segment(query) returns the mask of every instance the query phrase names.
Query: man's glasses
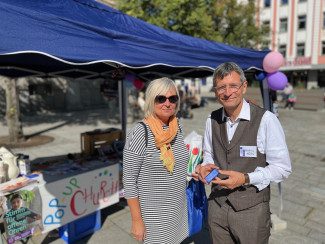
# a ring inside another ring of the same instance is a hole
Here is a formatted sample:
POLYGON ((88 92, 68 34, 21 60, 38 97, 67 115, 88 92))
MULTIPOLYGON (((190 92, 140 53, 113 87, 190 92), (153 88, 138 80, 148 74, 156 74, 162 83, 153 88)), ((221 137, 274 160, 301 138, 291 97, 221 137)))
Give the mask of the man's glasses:
MULTIPOLYGON (((246 81, 244 81, 239 84, 230 84, 228 87, 228 89, 232 92, 237 92, 241 87, 244 83, 246 81)), ((218 94, 223 94, 226 90, 227 86, 223 85, 225 86, 214 87, 214 88, 218 94)))
POLYGON ((177 95, 173 95, 169 97, 167 97, 163 95, 158 95, 157 97, 156 95, 155 101, 160 104, 161 104, 165 103, 168 98, 169 102, 174 104, 178 102, 179 97, 177 95))

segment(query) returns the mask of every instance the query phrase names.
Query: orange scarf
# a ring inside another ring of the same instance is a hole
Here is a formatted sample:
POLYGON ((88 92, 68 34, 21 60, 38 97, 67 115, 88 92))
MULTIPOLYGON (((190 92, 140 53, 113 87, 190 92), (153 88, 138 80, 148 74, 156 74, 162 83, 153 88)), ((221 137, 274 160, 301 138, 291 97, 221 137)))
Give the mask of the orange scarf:
POLYGON ((173 170, 175 162, 170 142, 174 139, 177 133, 178 127, 177 120, 175 116, 172 116, 169 121, 169 127, 167 130, 163 130, 162 126, 159 120, 153 116, 150 116, 143 122, 147 122, 149 126, 155 137, 155 141, 157 148, 159 148, 161 152, 161 156, 160 158, 163 162, 163 164, 170 173, 173 173, 173 170))

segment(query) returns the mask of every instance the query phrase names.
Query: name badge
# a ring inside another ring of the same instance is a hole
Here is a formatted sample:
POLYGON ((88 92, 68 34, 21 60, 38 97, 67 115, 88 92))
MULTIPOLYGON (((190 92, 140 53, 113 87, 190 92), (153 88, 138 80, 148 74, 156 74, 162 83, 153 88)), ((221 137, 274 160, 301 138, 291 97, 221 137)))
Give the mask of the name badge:
POLYGON ((257 157, 257 147, 255 146, 240 146, 240 157, 257 157))

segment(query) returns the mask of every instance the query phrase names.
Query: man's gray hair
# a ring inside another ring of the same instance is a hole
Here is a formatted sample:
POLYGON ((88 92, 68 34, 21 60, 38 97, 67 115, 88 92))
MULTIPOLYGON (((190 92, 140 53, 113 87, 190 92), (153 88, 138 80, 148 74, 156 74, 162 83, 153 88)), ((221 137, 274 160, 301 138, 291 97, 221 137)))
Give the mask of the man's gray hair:
POLYGON ((217 84, 216 83, 217 79, 218 79, 222 80, 225 77, 231 74, 233 71, 237 73, 240 77, 240 81, 242 82, 246 81, 246 78, 244 72, 236 63, 232 62, 227 62, 220 64, 215 70, 213 76, 213 85, 215 88, 217 84))
MULTIPOLYGON (((164 77, 151 81, 148 87, 147 86, 145 97, 146 97, 145 101, 144 110, 145 116, 146 118, 150 116, 151 115, 155 116, 155 98, 159 95, 165 95, 169 90, 174 89, 176 92, 177 96, 179 96, 178 90, 174 81, 168 78, 164 77)), ((174 115, 176 115, 179 109, 180 105, 180 98, 176 104, 175 113, 174 115)))

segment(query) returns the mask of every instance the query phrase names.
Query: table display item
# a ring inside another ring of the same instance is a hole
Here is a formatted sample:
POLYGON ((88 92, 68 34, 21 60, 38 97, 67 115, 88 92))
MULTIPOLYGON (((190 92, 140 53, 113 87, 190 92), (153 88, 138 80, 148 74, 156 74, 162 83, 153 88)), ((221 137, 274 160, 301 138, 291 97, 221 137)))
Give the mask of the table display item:
POLYGON ((0 184, 4 183, 5 181, 6 183, 6 174, 4 166, 4 162, 2 160, 2 155, 0 155, 0 184))
POLYGON ((25 155, 21 154, 18 157, 17 161, 18 163, 19 171, 21 176, 25 176, 31 173, 31 168, 30 164, 29 155, 25 155))
POLYGON ((8 180, 15 179, 19 174, 19 169, 17 166, 17 160, 18 156, 14 155, 11 151, 4 147, 1 147, 0 150, 0 155, 2 155, 2 160, 4 164, 5 169, 7 174, 7 178, 8 180))
POLYGON ((0 185, 0 196, 3 195, 5 195, 13 192, 26 186, 29 186, 38 182, 37 181, 36 179, 30 179, 24 176, 23 177, 19 177, 12 180, 6 182, 0 185))
POLYGON ((199 163, 202 161, 203 157, 203 152, 202 148, 203 140, 203 136, 202 136, 198 134, 194 131, 192 131, 189 135, 185 137, 184 142, 186 145, 189 151, 189 160, 187 174, 188 174, 187 179, 189 182, 192 178, 191 173, 195 173, 195 170, 199 163))
POLYGON ((81 151, 83 154, 90 155, 94 155, 98 154, 98 148, 102 148, 107 146, 108 145, 114 146, 113 145, 114 141, 124 140, 124 135, 123 131, 120 130, 115 128, 109 128, 111 129, 103 130, 96 130, 88 132, 82 133, 81 136, 81 151))

